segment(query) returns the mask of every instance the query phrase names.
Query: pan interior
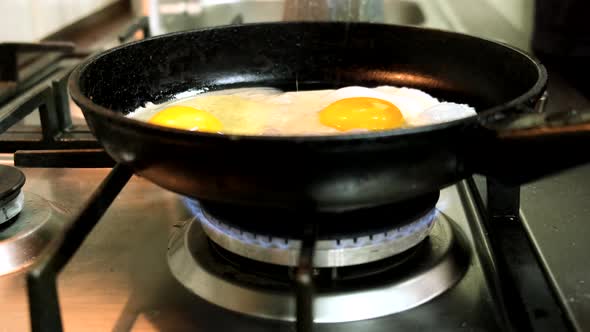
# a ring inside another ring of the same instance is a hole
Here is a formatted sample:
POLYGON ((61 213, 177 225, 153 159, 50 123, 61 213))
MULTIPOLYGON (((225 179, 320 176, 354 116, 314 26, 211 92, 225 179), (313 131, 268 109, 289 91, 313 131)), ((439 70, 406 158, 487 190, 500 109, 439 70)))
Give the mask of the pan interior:
POLYGON ((502 45, 471 37, 439 31, 387 25, 332 23, 276 23, 248 25, 179 33, 159 37, 123 46, 102 55, 82 69, 80 79, 80 92, 94 103, 118 113, 126 114, 148 102, 161 103, 184 91, 213 90, 253 86, 268 86, 287 91, 332 88, 354 85, 370 87, 380 85, 404 86, 420 89, 442 100, 469 104, 481 111, 511 101, 529 91, 540 79, 539 68, 531 58, 502 45))

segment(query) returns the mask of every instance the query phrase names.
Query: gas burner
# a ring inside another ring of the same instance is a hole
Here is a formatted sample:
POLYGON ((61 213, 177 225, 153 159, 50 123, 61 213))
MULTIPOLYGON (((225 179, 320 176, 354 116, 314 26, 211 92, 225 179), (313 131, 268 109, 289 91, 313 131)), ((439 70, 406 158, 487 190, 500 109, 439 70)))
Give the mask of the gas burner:
MULTIPOLYGON (((320 323, 343 322, 375 318, 407 310, 429 301, 453 286, 464 274, 469 264, 468 250, 460 230, 442 214, 436 213, 430 222, 433 226, 428 237, 412 248, 396 255, 369 263, 350 266, 315 269, 314 321, 320 323)), ((168 262, 173 275, 188 289, 209 302, 230 310, 257 317, 290 321, 295 321, 295 294, 291 276, 294 268, 275 264, 264 263, 237 255, 209 241, 200 221, 196 218, 184 223, 173 235, 169 243, 168 262)))
POLYGON ((287 266, 296 266, 298 262, 303 225, 310 220, 318 225, 317 237, 313 261, 314 267, 338 267, 362 264, 380 260, 400 253, 413 247, 425 239, 433 226, 437 212, 435 207, 440 193, 431 193, 405 202, 341 213, 329 213, 323 212, 306 214, 300 211, 292 211, 241 207, 199 202, 187 199, 185 202, 201 225, 209 238, 222 248, 241 256, 262 262, 287 266))
POLYGON ((0 225, 11 220, 20 213, 23 207, 24 195, 21 190, 25 182, 25 176, 19 169, 10 166, 0 165, 0 225))
POLYGON ((21 200, 19 204, 14 204, 13 207, 18 205, 22 211, 18 215, 7 222, 0 224, 0 275, 11 273, 22 269, 30 265, 46 246, 56 235, 61 233, 66 219, 65 213, 54 207, 51 203, 39 196, 29 192, 20 192, 20 188, 16 200, 21 200))
MULTIPOLYGON (((351 234, 347 236, 342 236, 320 239, 316 242, 313 263, 315 267, 340 267, 368 263, 398 254, 412 248, 423 240, 431 230, 437 213, 437 209, 433 208, 423 215, 409 222, 395 223, 386 230, 382 230, 371 233, 351 234)), ((235 227, 220 220, 209 214, 206 209, 200 208, 192 208, 196 218, 201 224, 208 237, 224 249, 244 257, 263 262, 274 264, 290 266, 297 266, 302 240, 271 235, 270 233, 258 233, 235 227)), ((364 224, 363 220, 358 220, 357 223, 364 224)))

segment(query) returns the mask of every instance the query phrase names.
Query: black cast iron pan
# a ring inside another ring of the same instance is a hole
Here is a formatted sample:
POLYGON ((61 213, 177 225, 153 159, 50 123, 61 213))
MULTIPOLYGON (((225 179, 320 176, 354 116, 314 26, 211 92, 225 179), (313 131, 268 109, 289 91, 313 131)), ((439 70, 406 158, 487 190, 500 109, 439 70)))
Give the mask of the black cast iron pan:
POLYGON ((589 114, 584 112, 549 115, 535 113, 533 107, 545 89, 547 75, 543 66, 525 53, 498 43, 454 33, 388 25, 332 23, 275 23, 224 27, 171 34, 125 45, 105 52, 83 63, 71 75, 69 86, 72 97, 81 108, 90 127, 107 152, 117 161, 131 166, 136 173, 167 189, 192 197, 211 201, 275 207, 308 208, 326 211, 340 211, 401 201, 440 189, 474 173, 489 175, 511 184, 523 183, 590 160, 590 154, 584 149, 590 142, 589 114), (178 93, 197 88, 222 89, 249 86, 274 86, 285 90, 335 88, 350 85, 372 86, 381 85, 408 86, 424 90, 440 99, 468 103, 477 108, 480 114, 466 119, 418 128, 350 135, 311 137, 264 137, 211 134, 164 128, 128 119, 124 115, 147 102, 163 102, 178 93))

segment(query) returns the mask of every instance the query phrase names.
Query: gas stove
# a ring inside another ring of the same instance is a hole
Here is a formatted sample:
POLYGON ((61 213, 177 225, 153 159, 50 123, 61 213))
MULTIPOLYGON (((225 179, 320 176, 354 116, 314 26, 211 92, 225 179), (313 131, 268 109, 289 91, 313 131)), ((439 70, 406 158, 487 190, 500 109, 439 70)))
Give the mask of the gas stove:
MULTIPOLYGON (((137 176, 114 162, 102 151, 83 122, 71 121, 71 110, 63 83, 72 67, 89 54, 61 45, 41 51, 57 52, 39 75, 1 78, 13 83, 0 108, 0 149, 2 153, 0 178, 0 326, 7 331, 52 331, 64 329, 76 331, 186 331, 225 331, 229 330, 288 331, 492 330, 584 330, 589 328, 590 292, 589 270, 582 263, 590 247, 587 241, 590 189, 586 184, 590 171, 588 165, 522 188, 506 187, 489 178, 473 177, 434 193, 398 204, 338 214, 252 209, 196 201, 165 190, 137 176), (303 227, 291 230, 280 221, 299 219, 303 227), (40 122, 32 125, 24 119, 38 110, 40 122)), ((549 68, 551 76, 547 111, 590 106, 588 102, 549 68)), ((30 52, 45 48, 26 46, 30 52)))
MULTIPOLYGON (((59 304, 65 330, 202 330, 207 331, 247 329, 258 330, 292 330, 297 310, 292 276, 298 271, 287 252, 302 245, 278 236, 269 238, 257 232, 240 231, 223 218, 217 217, 195 202, 162 189, 140 178, 133 177, 116 198, 111 207, 60 274, 58 280, 59 304), (228 238, 247 246, 257 246, 259 250, 250 250, 250 258, 241 253, 246 248, 224 244, 228 238), (274 249, 280 253, 269 252, 265 263, 262 248, 274 249), (207 236, 218 231, 220 236, 207 236)), ((405 329, 446 328, 497 329, 500 324, 490 288, 474 245, 470 224, 482 222, 461 207, 463 200, 471 200, 467 183, 443 189, 431 210, 415 220, 393 221, 391 230, 384 228, 348 239, 343 236, 321 239, 316 244, 315 255, 326 258, 327 266, 314 268, 313 318, 316 323, 312 330, 405 329), (371 259, 364 253, 380 247, 394 253, 372 262, 359 264, 354 259, 371 259), (403 250, 399 254, 390 241, 396 239, 403 250)), ((45 203, 55 216, 46 223, 55 222, 58 226, 55 232, 44 235, 58 239, 80 211, 109 169, 21 168, 27 179, 24 195, 45 203)), ((3 324, 11 330, 26 330, 30 325, 25 275, 34 265, 1 277, 3 324)), ((25 213, 36 207, 25 203, 20 217, 12 222, 11 227, 27 221, 25 213)), ((7 255, 15 255, 20 251, 11 251, 7 255)))
MULTIPOLYGON (((306 244, 280 235, 270 235, 238 223, 229 216, 218 213, 216 209, 164 190, 138 177, 132 177, 118 195, 116 189, 122 185, 120 168, 105 187, 99 184, 112 171, 107 168, 19 168, 28 179, 22 191, 25 199, 22 211, 16 218, 2 225, 3 270, 0 279, 2 322, 9 332, 27 330, 31 324, 38 330, 51 330, 30 320, 31 308, 38 311, 31 319, 38 319, 43 312, 51 312, 51 303, 43 293, 51 287, 31 290, 25 275, 46 265, 53 248, 49 240, 65 239, 75 247, 86 232, 91 231, 77 251, 68 245, 61 247, 60 263, 74 255, 57 278, 59 308, 64 328, 83 331, 114 330, 210 331, 248 329, 260 331, 293 330, 297 315, 297 292, 301 290, 295 281, 300 262, 298 254, 306 244), (29 259, 19 260, 37 237, 46 240, 29 259), (83 220, 92 223, 112 197, 114 201, 94 229, 79 223, 83 220), (19 266, 6 269, 7 262, 22 261, 19 266), (71 226, 81 212, 86 217, 71 226), (17 247, 9 246, 18 239, 24 245, 17 247), (31 222, 45 226, 25 228, 31 222), (92 205, 91 214, 83 208, 92 205), (91 195, 98 190, 102 195, 91 195)), ((310 271, 314 286, 310 294, 314 331, 388 330, 397 328, 407 330, 494 330, 523 327, 517 324, 534 324, 535 329, 571 327, 558 296, 543 272, 547 265, 538 262, 533 252, 526 252, 528 238, 523 229, 511 229, 514 216, 495 217, 493 222, 500 226, 492 228, 484 216, 475 182, 469 180, 442 190, 431 209, 418 214, 418 219, 392 220, 391 228, 379 228, 351 237, 319 234, 312 256, 320 258, 310 271), (509 235, 504 244, 493 244, 494 236, 509 235), (514 262, 504 250, 519 250, 514 262), (359 263, 357 259, 375 261, 359 263)), ((368 221, 360 216, 356 225, 363 225, 368 221)), ((395 219, 395 214, 384 215, 395 219)))

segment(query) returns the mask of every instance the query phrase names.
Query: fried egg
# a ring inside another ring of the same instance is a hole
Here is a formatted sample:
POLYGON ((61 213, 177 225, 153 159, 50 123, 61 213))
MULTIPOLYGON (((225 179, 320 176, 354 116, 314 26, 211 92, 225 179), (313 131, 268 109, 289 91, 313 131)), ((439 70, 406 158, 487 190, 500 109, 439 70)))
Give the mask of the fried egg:
POLYGON ((475 109, 467 105, 445 102, 441 102, 423 91, 404 87, 382 86, 371 88, 356 86, 350 86, 334 90, 319 90, 288 92, 266 87, 233 89, 199 93, 191 97, 183 96, 159 105, 149 104, 130 113, 128 117, 158 125, 186 130, 245 135, 327 135, 386 130, 420 126, 450 121, 476 115, 475 109))
POLYGON ((223 126, 219 119, 207 112, 199 109, 187 106, 175 105, 164 109, 150 118, 149 122, 158 125, 194 131, 215 132, 221 133, 223 126))

